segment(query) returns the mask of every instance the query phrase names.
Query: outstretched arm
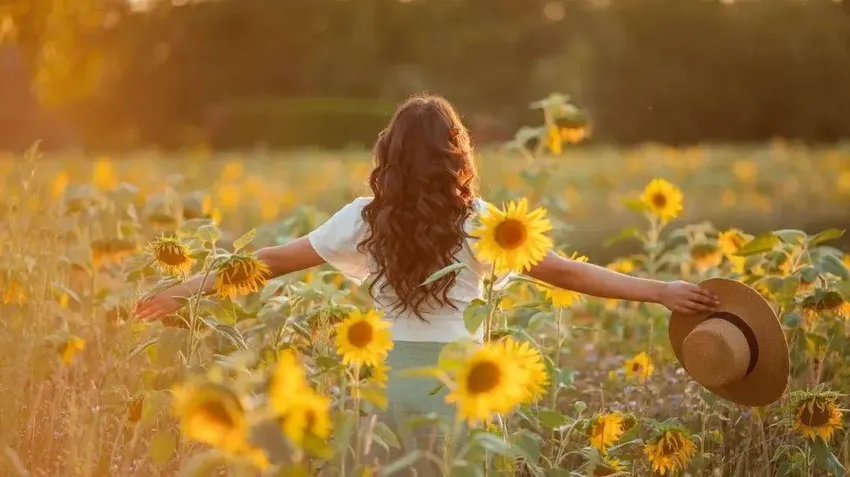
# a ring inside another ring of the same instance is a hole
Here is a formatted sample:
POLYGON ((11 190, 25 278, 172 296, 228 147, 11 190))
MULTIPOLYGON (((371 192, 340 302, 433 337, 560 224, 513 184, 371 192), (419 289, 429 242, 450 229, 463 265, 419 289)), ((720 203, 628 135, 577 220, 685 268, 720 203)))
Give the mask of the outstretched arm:
POLYGON ((696 285, 681 281, 666 282, 657 280, 634 277, 609 270, 595 265, 562 258, 551 251, 544 259, 530 270, 529 275, 534 278, 556 287, 570 290, 597 297, 662 304, 670 310, 685 313, 696 313, 710 311, 716 308, 719 301, 712 293, 696 285))
MULTIPOLYGON (((256 252, 256 256, 267 265, 270 271, 269 279, 320 265, 326 262, 315 251, 308 238, 305 236, 285 244, 261 249, 256 252)), ((182 307, 182 302, 176 299, 182 297, 186 298, 200 293, 207 294, 211 293, 216 280, 216 275, 214 271, 205 279, 201 276, 196 276, 185 282, 171 287, 158 293, 149 299, 139 304, 136 310, 136 315, 139 319, 148 320, 160 319, 176 311, 182 307)))

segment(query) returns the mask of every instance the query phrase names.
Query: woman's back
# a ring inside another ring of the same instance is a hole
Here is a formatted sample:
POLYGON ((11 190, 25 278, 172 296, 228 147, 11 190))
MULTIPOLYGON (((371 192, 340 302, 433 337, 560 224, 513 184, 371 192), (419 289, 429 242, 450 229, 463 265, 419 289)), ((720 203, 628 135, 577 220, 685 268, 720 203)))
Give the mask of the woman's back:
MULTIPOLYGON (((483 278, 490 269, 476 259, 467 237, 452 259, 467 266, 455 274, 455 279, 446 292, 449 303, 440 304, 432 300, 420 307, 421 318, 410 310, 400 310, 392 305, 399 303, 399 297, 391 285, 385 286, 386 280, 381 278, 376 260, 358 246, 370 235, 369 225, 363 218, 363 208, 374 200, 370 197, 360 197, 345 206, 309 235, 312 246, 323 259, 355 283, 360 284, 371 279, 376 279, 373 296, 377 309, 384 311, 384 318, 392 321, 393 340, 423 342, 447 342, 470 336, 481 340, 482 330, 470 335, 463 322, 463 311, 472 300, 480 297, 483 291, 483 278)), ((481 199, 474 199, 472 212, 464 225, 463 230, 467 235, 471 232, 473 215, 485 210, 486 204, 481 199)), ((413 241, 416 237, 400 235, 397 240, 413 241)), ((428 273, 436 272, 439 268, 428 273)))

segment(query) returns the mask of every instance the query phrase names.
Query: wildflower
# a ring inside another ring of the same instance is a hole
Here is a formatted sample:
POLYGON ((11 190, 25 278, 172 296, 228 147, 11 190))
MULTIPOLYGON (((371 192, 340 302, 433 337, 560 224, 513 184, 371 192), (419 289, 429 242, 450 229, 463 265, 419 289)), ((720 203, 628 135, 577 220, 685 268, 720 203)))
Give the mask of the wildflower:
POLYGON ((647 443, 644 448, 644 452, 651 464, 653 471, 661 475, 672 474, 680 470, 684 470, 687 466, 695 453, 696 447, 688 435, 681 430, 677 429, 670 429, 661 432, 658 436, 647 443))
POLYGON ((161 237, 156 239, 150 246, 154 260, 162 273, 166 275, 174 275, 185 274, 191 271, 192 261, 188 248, 184 245, 178 237, 161 237))
POLYGON ((624 367, 627 377, 637 379, 639 383, 644 384, 653 371, 654 367, 650 358, 645 352, 642 352, 625 362, 624 367))
POLYGON ((489 205, 488 211, 481 216, 481 226, 470 234, 480 239, 473 246, 479 258, 486 262, 495 264, 497 271, 511 270, 516 271, 525 271, 543 259, 552 247, 552 240, 544 234, 553 228, 546 216, 545 209, 539 208, 529 212, 527 200, 523 198, 516 202, 510 202, 504 211, 489 205))
POLYGON ((683 196, 681 190, 672 184, 663 179, 653 179, 646 187, 641 197, 641 200, 647 209, 652 215, 656 216, 664 223, 676 218, 683 209, 683 196))
POLYGON ((252 254, 242 253, 231 254, 217 269, 217 277, 215 289, 219 298, 227 297, 234 298, 238 296, 258 291, 265 282, 270 274, 267 265, 252 254))
POLYGON ((595 417, 591 422, 589 430, 590 442, 592 446, 604 454, 610 446, 620 439, 624 432, 623 421, 624 419, 622 413, 616 412, 614 413, 602 414, 595 417))
POLYGON ((459 418, 467 420, 471 424, 489 421, 494 414, 508 412, 526 397, 526 391, 522 386, 522 375, 516 362, 507 356, 505 347, 495 342, 487 342, 475 351, 462 366, 456 377, 455 387, 446 397, 447 402, 457 404, 459 418))
POLYGON ((367 365, 376 366, 383 361, 393 346, 389 330, 389 323, 382 320, 379 314, 373 310, 369 310, 365 315, 358 310, 355 310, 341 323, 336 326, 336 340, 337 350, 345 364, 360 366, 367 365))

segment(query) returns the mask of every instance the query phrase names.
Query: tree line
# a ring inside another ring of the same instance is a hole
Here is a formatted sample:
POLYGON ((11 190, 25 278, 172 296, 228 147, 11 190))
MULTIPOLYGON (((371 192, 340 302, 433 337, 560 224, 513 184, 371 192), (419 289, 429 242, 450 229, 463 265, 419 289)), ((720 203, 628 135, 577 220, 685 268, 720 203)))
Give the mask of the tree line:
POLYGON ((757 141, 779 136, 810 141, 833 141, 850 136, 850 2, 829 0, 714 1, 702 0, 340 0, 224 0, 181 3, 157 2, 146 12, 132 12, 128 3, 114 0, 26 0, 33 7, 8 14, 15 20, 17 42, 0 47, 0 75, 7 86, 0 93, 0 148, 16 146, 42 136, 57 145, 79 145, 92 148, 181 147, 202 142, 225 148, 265 144, 275 147, 306 146, 335 147, 370 143, 397 103, 412 92, 440 92, 458 105, 480 142, 508 139, 519 126, 537 120, 527 104, 554 91, 568 93, 593 121, 594 140, 618 143, 658 141, 676 144, 703 141, 757 141), (65 21, 57 28, 57 8, 65 21), (45 45, 54 49, 53 60, 45 52, 45 45), (32 85, 32 101, 25 100, 32 85))

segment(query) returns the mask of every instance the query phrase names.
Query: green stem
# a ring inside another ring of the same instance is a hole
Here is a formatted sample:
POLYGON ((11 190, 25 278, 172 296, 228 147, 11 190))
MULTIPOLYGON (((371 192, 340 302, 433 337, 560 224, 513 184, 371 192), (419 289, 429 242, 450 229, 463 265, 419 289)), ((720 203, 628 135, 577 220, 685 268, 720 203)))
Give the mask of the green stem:
POLYGON ((492 324, 492 319, 494 314, 493 297, 493 290, 496 277, 495 276, 496 265, 494 263, 491 270, 491 274, 487 282, 486 299, 488 306, 488 314, 485 323, 485 342, 489 342, 491 340, 492 324))
POLYGON ((361 455, 362 439, 360 429, 360 396, 359 392, 360 378, 360 365, 359 363, 355 365, 355 373, 353 381, 354 393, 355 430, 356 436, 355 461, 355 468, 359 468, 361 460, 361 455))

